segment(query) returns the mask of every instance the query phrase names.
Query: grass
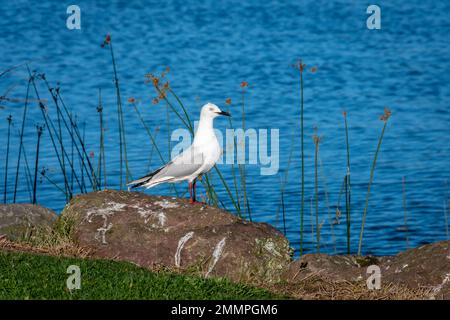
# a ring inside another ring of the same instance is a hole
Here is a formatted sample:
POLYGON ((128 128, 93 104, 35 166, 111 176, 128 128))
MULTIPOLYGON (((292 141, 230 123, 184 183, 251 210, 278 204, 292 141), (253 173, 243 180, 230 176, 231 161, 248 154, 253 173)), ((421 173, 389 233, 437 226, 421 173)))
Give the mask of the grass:
POLYGON ((103 260, 57 257, 20 252, 0 251, 0 299, 172 299, 272 299, 281 297, 266 290, 241 284, 236 284, 224 279, 208 279, 192 276, 163 272, 152 272, 129 263, 103 260), (67 278, 71 275, 65 272, 70 265, 76 265, 80 267, 81 273, 81 289, 69 291, 66 285, 67 278))

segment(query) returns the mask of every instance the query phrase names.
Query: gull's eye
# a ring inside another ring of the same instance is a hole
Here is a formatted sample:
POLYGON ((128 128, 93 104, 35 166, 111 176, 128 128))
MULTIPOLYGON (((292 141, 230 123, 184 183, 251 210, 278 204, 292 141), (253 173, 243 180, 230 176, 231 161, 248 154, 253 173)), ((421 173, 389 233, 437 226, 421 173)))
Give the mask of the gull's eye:
POLYGON ((213 108, 209 108, 210 111, 214 111, 213 108))

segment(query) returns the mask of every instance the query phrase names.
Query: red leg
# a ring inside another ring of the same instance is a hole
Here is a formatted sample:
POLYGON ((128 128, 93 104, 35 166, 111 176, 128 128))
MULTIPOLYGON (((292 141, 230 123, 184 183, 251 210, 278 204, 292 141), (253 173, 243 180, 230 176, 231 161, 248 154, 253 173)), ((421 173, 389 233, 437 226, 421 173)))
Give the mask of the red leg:
POLYGON ((197 202, 196 199, 196 180, 195 180, 191 183, 189 183, 189 192, 190 196, 189 203, 192 204, 199 204, 203 205, 207 203, 201 202, 197 202))
POLYGON ((197 202, 196 201, 196 179, 195 179, 192 184, 193 190, 193 203, 197 202))
POLYGON ((197 180, 196 179, 191 183, 189 184, 190 196, 190 204, 195 204, 206 205, 206 203, 204 202, 197 202, 196 199, 196 184, 197 180))

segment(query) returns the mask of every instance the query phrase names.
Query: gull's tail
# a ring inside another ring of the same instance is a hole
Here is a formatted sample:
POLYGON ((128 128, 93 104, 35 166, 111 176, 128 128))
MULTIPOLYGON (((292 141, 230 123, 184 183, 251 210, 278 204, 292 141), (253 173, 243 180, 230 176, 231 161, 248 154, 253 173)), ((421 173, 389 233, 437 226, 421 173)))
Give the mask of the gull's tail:
POLYGON ((130 182, 126 185, 130 187, 128 188, 131 189, 136 188, 150 183, 153 177, 164 168, 164 167, 165 166, 161 167, 151 173, 150 173, 145 176, 133 181, 130 182))

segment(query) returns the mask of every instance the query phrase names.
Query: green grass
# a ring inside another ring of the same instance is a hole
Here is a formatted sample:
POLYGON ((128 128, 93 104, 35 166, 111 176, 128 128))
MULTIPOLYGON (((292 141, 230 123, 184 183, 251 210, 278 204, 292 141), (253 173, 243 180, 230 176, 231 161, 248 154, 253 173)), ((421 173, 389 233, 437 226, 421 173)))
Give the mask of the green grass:
POLYGON ((236 284, 224 279, 208 279, 165 272, 152 272, 129 263, 104 260, 69 258, 57 257, 25 253, 0 251, 0 299, 272 299, 277 297, 264 289, 254 288, 241 284, 236 284), (66 287, 66 282, 69 275, 65 272, 70 265, 76 265, 80 267, 81 273, 81 289, 69 291, 66 287))

